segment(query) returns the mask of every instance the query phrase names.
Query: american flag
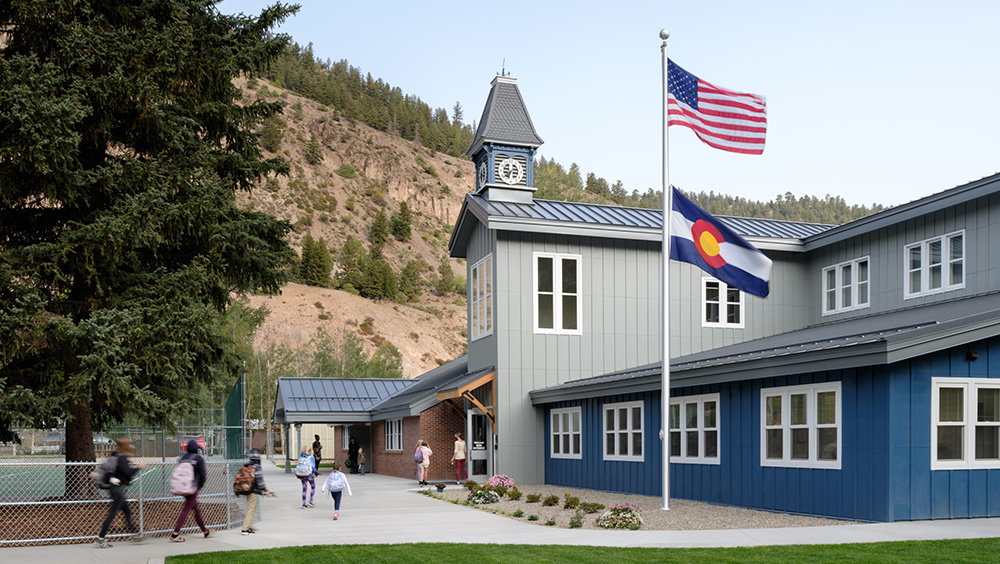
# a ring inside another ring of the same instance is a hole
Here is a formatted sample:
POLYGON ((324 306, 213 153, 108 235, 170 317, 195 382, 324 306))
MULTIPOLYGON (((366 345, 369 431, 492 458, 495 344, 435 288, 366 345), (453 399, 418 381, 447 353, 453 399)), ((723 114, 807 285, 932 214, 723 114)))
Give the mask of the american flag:
POLYGON ((668 61, 668 125, 679 125, 691 128, 700 139, 710 146, 727 151, 748 154, 763 154, 767 122, 765 99, 761 96, 727 90, 713 85, 684 70, 672 61, 668 61))

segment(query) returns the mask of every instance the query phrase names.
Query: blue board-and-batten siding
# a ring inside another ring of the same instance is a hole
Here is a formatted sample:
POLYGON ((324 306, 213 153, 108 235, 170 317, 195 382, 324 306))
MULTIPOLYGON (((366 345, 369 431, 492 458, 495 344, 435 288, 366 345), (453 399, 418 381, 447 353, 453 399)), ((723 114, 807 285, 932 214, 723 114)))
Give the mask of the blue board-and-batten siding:
MULTIPOLYGON (((675 389, 673 397, 720 393, 720 465, 672 464, 670 468, 671 497, 766 509, 874 521, 1000 516, 1000 470, 930 470, 931 377, 1000 377, 1000 339, 993 339, 886 366, 877 366, 675 389), (840 381, 842 397, 842 463, 841 470, 761 467, 760 462, 760 389, 840 381), (965 350, 976 349, 980 356, 976 362, 965 361, 965 350)), ((596 398, 553 404, 549 408, 581 405, 583 460, 552 459, 546 455, 546 483, 574 487, 662 496, 659 434, 660 392, 644 394, 596 398), (601 449, 603 404, 642 399, 645 403, 645 462, 604 462, 601 449)), ((550 421, 546 409, 546 453, 549 449, 550 421)))

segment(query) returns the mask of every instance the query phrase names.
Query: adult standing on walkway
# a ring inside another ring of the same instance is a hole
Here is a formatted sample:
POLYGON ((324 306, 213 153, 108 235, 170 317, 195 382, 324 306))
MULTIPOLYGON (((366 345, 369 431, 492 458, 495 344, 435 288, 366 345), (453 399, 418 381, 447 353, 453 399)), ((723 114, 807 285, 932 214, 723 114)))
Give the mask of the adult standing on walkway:
POLYGON ((360 446, 354 437, 351 437, 349 441, 348 456, 350 463, 350 473, 354 474, 358 472, 358 457, 360 446))
POLYGON ((120 510, 124 514, 128 531, 132 533, 138 533, 138 529, 132 520, 131 511, 125 498, 124 490, 130 483, 133 477, 143 468, 148 465, 143 461, 136 467, 132 467, 129 462, 129 457, 133 455, 133 448, 131 440, 127 438, 118 438, 115 442, 115 446, 111 455, 116 459, 115 468, 108 480, 110 485, 108 489, 112 502, 95 544, 100 548, 112 548, 111 544, 106 541, 106 535, 115 516, 120 510))
POLYGON ((320 437, 318 434, 313 436, 316 438, 312 444, 312 448, 313 456, 315 460, 316 468, 316 473, 318 476, 319 472, 320 465, 322 458, 322 445, 320 441, 320 437))
POLYGON ((264 481, 259 450, 253 449, 248 452, 249 463, 243 466, 249 466, 253 468, 254 474, 254 482, 250 492, 238 495, 247 495, 247 505, 246 512, 241 531, 242 535, 250 535, 256 532, 251 526, 255 515, 259 495, 265 495, 271 497, 275 495, 268 490, 264 481))
POLYGON ((190 463, 193 467, 195 492, 189 495, 184 496, 185 500, 170 538, 174 542, 185 542, 184 538, 180 536, 180 531, 193 508, 196 523, 202 531, 205 538, 211 537, 211 531, 206 527, 197 502, 197 495, 204 486, 207 476, 206 465, 203 457, 198 453, 199 449, 198 441, 191 439, 186 446, 186 453, 179 459, 178 464, 190 463))
POLYGON ((428 474, 428 470, 430 463, 430 458, 433 453, 426 440, 421 439, 417 443, 415 451, 415 462, 417 459, 416 453, 419 451, 421 455, 420 460, 417 464, 418 484, 422 486, 428 485, 427 480, 428 474))
POLYGON ((456 484, 461 485, 463 478, 467 480, 466 458, 467 460, 467 445, 463 438, 462 433, 455 433, 454 451, 452 459, 452 463, 455 467, 456 484))

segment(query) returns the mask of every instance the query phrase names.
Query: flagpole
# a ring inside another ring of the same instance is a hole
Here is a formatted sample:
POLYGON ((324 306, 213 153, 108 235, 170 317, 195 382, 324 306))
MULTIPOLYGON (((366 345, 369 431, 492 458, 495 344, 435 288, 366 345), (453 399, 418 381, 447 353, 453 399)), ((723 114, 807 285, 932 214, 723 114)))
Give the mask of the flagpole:
POLYGON ((662 42, 661 48, 663 84, 662 103, 662 144, 663 148, 662 165, 663 198, 662 255, 662 312, 661 331, 663 342, 662 375, 661 441, 663 504, 662 510, 669 510, 669 465, 670 443, 669 414, 670 390, 670 374, 669 297, 670 215, 672 208, 672 192, 669 185, 668 174, 668 66, 667 43, 669 32, 666 28, 658 32, 662 42))

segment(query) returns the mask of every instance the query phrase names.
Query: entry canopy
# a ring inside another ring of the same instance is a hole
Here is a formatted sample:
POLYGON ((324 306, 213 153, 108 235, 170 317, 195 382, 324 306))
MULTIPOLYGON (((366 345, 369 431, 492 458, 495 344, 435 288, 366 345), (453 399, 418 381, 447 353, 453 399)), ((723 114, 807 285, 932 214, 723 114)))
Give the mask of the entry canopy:
POLYGON ((278 424, 313 423, 345 423, 368 422, 372 420, 370 413, 371 408, 398 393, 414 385, 417 381, 406 379, 350 379, 328 378, 279 378, 274 411, 274 422, 278 424))

